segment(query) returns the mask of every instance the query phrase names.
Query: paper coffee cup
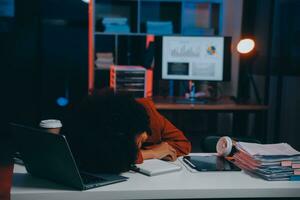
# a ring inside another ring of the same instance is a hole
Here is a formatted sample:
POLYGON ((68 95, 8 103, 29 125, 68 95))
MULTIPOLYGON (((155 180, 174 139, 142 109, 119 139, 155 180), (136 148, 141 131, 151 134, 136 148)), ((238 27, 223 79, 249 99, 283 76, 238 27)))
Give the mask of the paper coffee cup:
POLYGON ((233 145, 233 141, 230 137, 226 136, 224 136, 220 138, 217 143, 216 148, 217 154, 220 156, 229 156, 232 151, 233 145))
POLYGON ((46 120, 42 120, 39 125, 42 128, 48 131, 49 132, 56 134, 59 134, 60 130, 62 126, 62 124, 60 120, 54 119, 48 119, 46 120))

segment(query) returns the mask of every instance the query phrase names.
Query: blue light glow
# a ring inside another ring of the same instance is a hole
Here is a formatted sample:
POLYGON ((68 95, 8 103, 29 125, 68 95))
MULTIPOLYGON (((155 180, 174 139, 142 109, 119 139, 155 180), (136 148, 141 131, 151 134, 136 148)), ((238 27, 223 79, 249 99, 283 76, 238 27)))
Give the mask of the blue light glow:
POLYGON ((56 101, 56 102, 59 106, 63 107, 68 105, 69 101, 67 98, 63 97, 59 97, 56 101))

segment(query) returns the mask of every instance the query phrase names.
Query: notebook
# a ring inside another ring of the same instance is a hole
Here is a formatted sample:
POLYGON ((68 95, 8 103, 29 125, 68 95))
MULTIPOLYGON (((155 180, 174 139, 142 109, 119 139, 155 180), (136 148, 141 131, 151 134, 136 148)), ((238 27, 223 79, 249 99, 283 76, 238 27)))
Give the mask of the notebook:
POLYGON ((15 124, 11 124, 14 139, 17 145, 17 148, 20 153, 26 169, 31 175, 50 180, 81 190, 84 190, 115 183, 127 180, 129 178, 113 174, 95 174, 79 171, 65 136, 53 134, 42 130, 15 124))
POLYGON ((136 166, 133 170, 149 176, 153 176, 163 174, 177 171, 181 170, 181 166, 165 161, 157 159, 151 159, 147 160, 143 160, 145 161, 141 164, 137 164, 134 166, 136 166))

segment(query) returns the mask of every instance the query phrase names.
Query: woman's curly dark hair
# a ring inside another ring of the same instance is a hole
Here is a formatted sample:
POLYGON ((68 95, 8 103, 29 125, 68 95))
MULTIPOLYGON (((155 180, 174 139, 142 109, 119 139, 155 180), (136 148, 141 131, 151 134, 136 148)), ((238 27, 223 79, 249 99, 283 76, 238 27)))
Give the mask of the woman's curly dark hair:
POLYGON ((110 172, 117 173, 129 170, 130 165, 134 164, 137 157, 137 147, 135 141, 136 136, 145 131, 150 134, 149 123, 149 117, 144 107, 140 104, 131 96, 127 94, 115 94, 112 90, 104 89, 106 90, 96 91, 85 99, 74 111, 67 125, 66 131, 67 137, 71 144, 77 161, 81 168, 88 171, 95 172, 110 172))

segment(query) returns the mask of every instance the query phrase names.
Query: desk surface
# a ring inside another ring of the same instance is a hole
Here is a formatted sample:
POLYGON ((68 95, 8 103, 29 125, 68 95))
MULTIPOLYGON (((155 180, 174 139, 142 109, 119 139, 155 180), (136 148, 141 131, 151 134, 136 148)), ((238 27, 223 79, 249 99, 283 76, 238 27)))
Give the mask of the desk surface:
MULTIPOLYGON (((13 181, 13 187, 11 192, 12 200, 23 199, 21 200, 49 199, 53 200, 70 199, 74 200, 79 199, 169 199, 198 198, 243 198, 276 197, 300 197, 300 181, 283 181, 271 182, 247 175, 243 172, 204 172, 192 173, 183 166, 182 171, 152 177, 148 177, 139 173, 131 172, 124 173, 123 175, 129 177, 128 181, 84 191, 76 191, 70 188, 45 180, 33 177, 27 174, 25 168, 19 165, 15 165, 13 181)), ((178 160, 176 163, 182 165, 178 160)))
POLYGON ((268 109, 268 106, 264 105, 254 104, 237 104, 233 101, 226 97, 214 102, 212 102, 205 104, 182 103, 176 103, 176 99, 175 101, 174 98, 170 98, 166 97, 167 98, 159 97, 154 97, 153 100, 157 109, 160 110, 197 110, 210 111, 208 110, 215 111, 264 111, 268 109))

